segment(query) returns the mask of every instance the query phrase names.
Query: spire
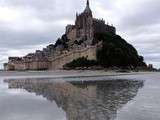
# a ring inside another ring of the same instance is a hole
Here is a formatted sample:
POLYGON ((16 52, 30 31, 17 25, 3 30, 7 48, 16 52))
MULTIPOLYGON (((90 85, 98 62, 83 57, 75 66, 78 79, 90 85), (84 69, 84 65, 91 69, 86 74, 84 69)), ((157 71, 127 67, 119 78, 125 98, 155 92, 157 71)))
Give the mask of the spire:
POLYGON ((89 0, 87 0, 87 6, 89 6, 89 0))
POLYGON ((87 2, 86 7, 84 11, 86 13, 90 13, 88 14, 92 15, 92 12, 90 8, 89 0, 87 0, 87 2))

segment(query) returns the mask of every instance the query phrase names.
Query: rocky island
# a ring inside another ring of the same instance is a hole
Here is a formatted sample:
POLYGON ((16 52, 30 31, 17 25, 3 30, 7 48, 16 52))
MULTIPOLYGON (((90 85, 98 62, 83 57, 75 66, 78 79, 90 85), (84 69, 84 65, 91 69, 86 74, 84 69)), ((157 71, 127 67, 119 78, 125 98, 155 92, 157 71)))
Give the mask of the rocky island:
POLYGON ((113 25, 105 24, 105 21, 102 19, 97 19, 93 17, 92 12, 90 8, 89 0, 87 2, 85 10, 81 14, 76 13, 75 25, 67 25, 65 34, 57 40, 55 44, 48 45, 47 47, 42 50, 38 50, 34 53, 30 53, 23 57, 9 57, 8 63, 4 63, 4 69, 8 71, 9 70, 56 70, 60 69, 69 68, 74 69, 78 67, 92 67, 99 66, 103 68, 106 67, 128 67, 133 68, 142 67, 146 67, 144 60, 143 62, 143 57, 138 55, 138 53, 134 47, 128 43, 118 35, 116 33, 116 29, 113 25))

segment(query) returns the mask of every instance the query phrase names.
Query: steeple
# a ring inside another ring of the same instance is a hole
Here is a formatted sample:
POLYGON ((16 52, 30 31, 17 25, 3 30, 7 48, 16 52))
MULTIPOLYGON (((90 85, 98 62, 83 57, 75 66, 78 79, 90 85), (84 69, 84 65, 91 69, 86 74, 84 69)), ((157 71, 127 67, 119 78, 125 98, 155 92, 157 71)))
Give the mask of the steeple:
POLYGON ((84 13, 90 14, 92 17, 92 12, 90 8, 89 0, 87 0, 86 9, 85 7, 84 13))
POLYGON ((87 6, 89 6, 89 0, 87 0, 87 6))

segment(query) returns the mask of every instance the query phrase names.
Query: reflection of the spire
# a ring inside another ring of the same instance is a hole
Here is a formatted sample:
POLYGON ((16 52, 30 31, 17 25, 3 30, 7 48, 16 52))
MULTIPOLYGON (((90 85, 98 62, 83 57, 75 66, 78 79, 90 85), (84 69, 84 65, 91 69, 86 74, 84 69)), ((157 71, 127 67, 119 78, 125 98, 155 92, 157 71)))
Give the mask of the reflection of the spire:
POLYGON ((116 117, 117 109, 121 108, 124 105, 135 97, 137 93, 139 88, 143 87, 143 81, 125 80, 117 80, 95 81, 87 81, 83 82, 79 81, 65 82, 51 82, 50 80, 44 79, 23 79, 19 80, 4 80, 9 83, 9 88, 18 88, 27 90, 29 92, 36 93, 36 95, 41 95, 46 98, 50 101, 54 101, 57 103, 58 107, 60 107, 65 111, 67 116, 66 116, 68 120, 112 120, 116 117))

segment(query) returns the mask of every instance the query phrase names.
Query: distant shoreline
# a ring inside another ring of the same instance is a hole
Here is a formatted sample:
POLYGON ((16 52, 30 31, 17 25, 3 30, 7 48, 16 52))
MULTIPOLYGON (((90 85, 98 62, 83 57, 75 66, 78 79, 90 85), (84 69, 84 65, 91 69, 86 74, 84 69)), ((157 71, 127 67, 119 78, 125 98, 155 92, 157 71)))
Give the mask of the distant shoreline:
POLYGON ((63 71, 101 71, 110 72, 123 73, 138 72, 160 72, 160 70, 156 69, 151 69, 137 68, 133 69, 125 68, 116 68, 118 67, 113 68, 115 67, 111 68, 113 67, 107 68, 101 68, 103 67, 99 68, 98 67, 96 68, 97 67, 93 68, 88 67, 90 68, 85 67, 87 68, 83 67, 78 67, 80 68, 70 69, 69 68, 67 69, 53 70, 8 70, 0 69, 0 71, 5 72, 48 72, 63 71))
POLYGON ((129 75, 144 74, 157 73, 155 72, 144 71, 136 72, 118 72, 112 71, 96 70, 72 70, 68 71, 64 70, 59 70, 55 71, 0 71, 0 77, 9 78, 14 78, 12 79, 17 78, 50 78, 57 79, 70 78, 74 78, 72 79, 76 78, 81 77, 79 78, 88 77, 101 77, 114 76, 129 75))

